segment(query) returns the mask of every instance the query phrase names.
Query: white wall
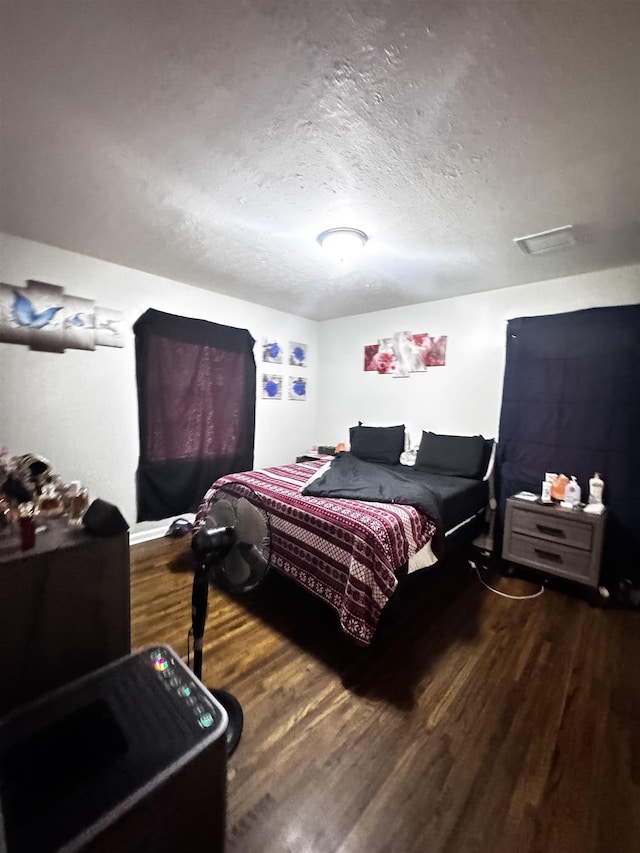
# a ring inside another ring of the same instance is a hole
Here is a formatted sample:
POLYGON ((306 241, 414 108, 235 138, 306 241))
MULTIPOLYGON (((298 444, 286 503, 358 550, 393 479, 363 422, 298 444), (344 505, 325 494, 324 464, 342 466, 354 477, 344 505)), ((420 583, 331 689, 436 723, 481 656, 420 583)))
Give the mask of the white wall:
MULTIPOLYGON (((414 444, 419 441, 422 429, 455 434, 483 434, 487 437, 497 436, 501 403, 507 320, 518 317, 551 314, 587 308, 640 302, 640 264, 582 275, 324 322, 320 324, 319 422, 324 426, 317 440, 328 443, 348 440, 348 428, 359 420, 371 425, 407 424, 414 444), (363 370, 363 347, 402 330, 448 336, 447 365, 405 378, 395 378, 363 370)), ((585 348, 592 343, 585 339, 585 348)))
POLYGON ((62 285, 67 293, 94 299, 99 305, 124 311, 125 349, 98 348, 93 352, 70 350, 63 354, 33 352, 24 346, 0 344, 0 440, 15 453, 31 451, 46 456, 64 479, 82 479, 93 495, 117 504, 131 525, 135 520, 135 474, 138 458, 138 430, 133 323, 148 307, 249 329, 256 340, 258 379, 264 371, 289 375, 289 368, 261 364, 259 343, 265 335, 309 344, 308 395, 307 402, 263 401, 258 391, 255 454, 255 467, 284 464, 312 445, 348 440, 348 428, 359 420, 373 424, 406 423, 416 442, 422 429, 451 433, 496 435, 499 422, 507 320, 514 317, 555 313, 590 307, 640 302, 640 265, 318 323, 134 270, 6 235, 0 235, 1 281, 21 287, 28 278, 62 285), (404 329, 448 336, 447 365, 402 380, 363 371, 363 347, 404 329))
POLYGON ((45 456, 64 480, 81 479, 92 495, 116 504, 132 526, 136 519, 135 480, 139 448, 133 322, 149 308, 248 329, 256 340, 255 354, 258 373, 255 454, 255 467, 289 463, 313 442, 317 405, 318 323, 106 262, 7 235, 0 235, 1 281, 9 285, 22 286, 28 278, 63 286, 66 293, 93 299, 99 306, 123 311, 126 340, 124 349, 100 347, 91 352, 68 349, 64 354, 35 352, 22 345, 0 344, 0 446, 5 443, 13 453, 33 452, 45 456), (308 368, 298 371, 309 378, 307 401, 261 400, 262 371, 288 375, 294 371, 286 366, 261 364, 261 337, 272 336, 286 344, 291 340, 309 344, 308 368))

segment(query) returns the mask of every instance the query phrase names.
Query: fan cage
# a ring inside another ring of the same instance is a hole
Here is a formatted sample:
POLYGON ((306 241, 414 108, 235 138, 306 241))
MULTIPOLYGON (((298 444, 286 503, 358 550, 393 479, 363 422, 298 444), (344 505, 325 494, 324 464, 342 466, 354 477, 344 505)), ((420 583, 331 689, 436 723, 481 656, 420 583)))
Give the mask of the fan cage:
POLYGON ((219 585, 231 592, 248 592, 259 586, 271 567, 271 549, 272 535, 270 515, 263 501, 256 491, 246 484, 234 482, 228 482, 221 485, 215 492, 210 501, 207 515, 211 516, 215 509, 216 504, 223 500, 231 504, 237 517, 236 506, 242 498, 248 501, 260 514, 266 526, 266 531, 259 543, 255 546, 265 560, 266 565, 264 571, 257 577, 242 585, 242 590, 238 589, 227 577, 225 564, 229 557, 223 558, 218 565, 214 567, 214 576, 219 585))

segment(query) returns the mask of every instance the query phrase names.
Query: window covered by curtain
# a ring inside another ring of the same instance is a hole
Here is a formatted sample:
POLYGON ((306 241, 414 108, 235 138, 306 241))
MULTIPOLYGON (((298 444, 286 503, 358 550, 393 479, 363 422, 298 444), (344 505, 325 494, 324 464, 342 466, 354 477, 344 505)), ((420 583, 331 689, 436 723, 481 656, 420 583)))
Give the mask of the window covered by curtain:
POLYGON ((205 321, 176 316, 149 309, 134 324, 139 413, 140 455, 137 475, 138 521, 159 519, 195 510, 210 484, 223 474, 251 469, 253 464, 255 421, 256 368, 253 353, 254 340, 248 331, 205 321))
POLYGON ((628 577, 640 583, 640 565, 637 557, 640 541, 640 304, 590 309, 554 315, 513 319, 508 322, 505 370, 496 474, 499 509, 496 540, 500 538, 506 497, 522 489, 538 492, 546 471, 576 476, 586 497, 589 478, 598 470, 605 480, 604 502, 609 508, 605 536, 604 573, 607 578, 628 577))

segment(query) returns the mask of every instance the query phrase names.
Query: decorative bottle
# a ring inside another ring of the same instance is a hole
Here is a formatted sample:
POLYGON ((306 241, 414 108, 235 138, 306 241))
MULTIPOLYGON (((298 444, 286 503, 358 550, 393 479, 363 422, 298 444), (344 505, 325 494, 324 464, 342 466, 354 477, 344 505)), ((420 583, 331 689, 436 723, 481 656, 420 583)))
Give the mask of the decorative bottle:
POLYGON ((594 476, 589 481, 589 498, 588 500, 589 504, 603 504, 603 496, 604 482, 601 478, 599 472, 595 472, 594 476))
POLYGON ((89 497, 88 490, 82 486, 79 481, 73 481, 69 486, 68 497, 69 495, 69 511, 68 524, 71 526, 81 526, 83 516, 89 505, 89 497))
POLYGON ((55 482, 51 481, 43 486, 42 491, 37 501, 37 506, 38 514, 44 517, 53 517, 61 515, 63 511, 63 501, 62 496, 55 482))
POLYGON ((575 507, 580 503, 581 497, 581 490, 575 476, 571 476, 571 480, 567 485, 565 491, 565 502, 570 504, 575 507))

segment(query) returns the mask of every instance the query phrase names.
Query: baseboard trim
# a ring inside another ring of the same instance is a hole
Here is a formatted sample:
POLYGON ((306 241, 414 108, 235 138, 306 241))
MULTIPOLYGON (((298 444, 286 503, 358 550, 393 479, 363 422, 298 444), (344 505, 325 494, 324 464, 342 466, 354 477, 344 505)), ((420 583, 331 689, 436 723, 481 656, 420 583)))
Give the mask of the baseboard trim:
POLYGON ((131 532, 129 537, 130 545, 134 545, 157 539, 163 537, 168 529, 172 521, 178 518, 183 518, 189 521, 193 524, 195 520, 195 513, 185 513, 180 516, 171 517, 159 521, 158 525, 131 532))
POLYGON ((156 527, 131 533, 129 539, 130 545, 134 545, 160 538, 166 533, 167 525, 156 527))

